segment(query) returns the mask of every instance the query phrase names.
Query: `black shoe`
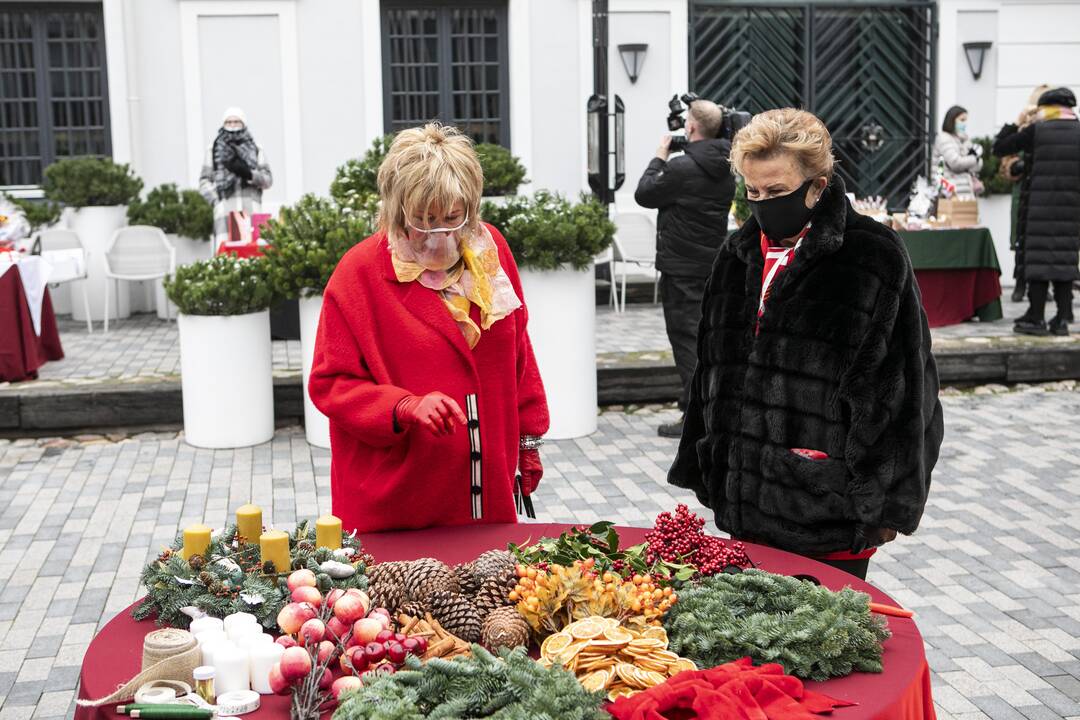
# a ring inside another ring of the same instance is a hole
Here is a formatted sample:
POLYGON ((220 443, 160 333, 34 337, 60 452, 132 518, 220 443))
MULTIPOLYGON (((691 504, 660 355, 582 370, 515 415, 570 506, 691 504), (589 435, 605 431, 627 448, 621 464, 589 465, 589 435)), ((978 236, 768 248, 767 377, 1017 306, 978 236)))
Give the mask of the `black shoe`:
POLYGON ((1050 334, 1057 336, 1069 336, 1068 319, 1055 316, 1049 323, 1048 329, 1050 334))
POLYGON ((1024 298, 1026 289, 1024 284, 1018 282, 1012 293, 1011 298, 1012 302, 1017 303, 1022 302, 1024 298))
POLYGON ((676 422, 664 424, 660 425, 658 429, 658 435, 662 437, 678 439, 682 436, 685 415, 676 422))
POLYGON ((1020 334, 1035 336, 1047 336, 1050 334, 1045 321, 1032 321, 1026 318, 1019 318, 1014 326, 1014 332, 1020 334))

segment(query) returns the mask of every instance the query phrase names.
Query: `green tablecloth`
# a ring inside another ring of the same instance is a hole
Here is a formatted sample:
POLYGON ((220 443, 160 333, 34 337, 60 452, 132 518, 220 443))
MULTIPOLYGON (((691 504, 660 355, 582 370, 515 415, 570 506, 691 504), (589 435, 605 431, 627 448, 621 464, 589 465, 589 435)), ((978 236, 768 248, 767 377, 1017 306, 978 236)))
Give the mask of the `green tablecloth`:
POLYGON ((1000 267, 990 231, 985 228, 966 228, 916 231, 898 231, 905 243, 915 270, 944 269, 992 269, 1000 272, 1000 267))

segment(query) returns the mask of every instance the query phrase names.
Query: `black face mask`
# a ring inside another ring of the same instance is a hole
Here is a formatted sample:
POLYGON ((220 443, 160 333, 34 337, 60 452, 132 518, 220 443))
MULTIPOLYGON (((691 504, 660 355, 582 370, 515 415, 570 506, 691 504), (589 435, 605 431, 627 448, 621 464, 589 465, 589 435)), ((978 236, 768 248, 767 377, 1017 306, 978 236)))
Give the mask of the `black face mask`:
POLYGON ((752 213, 766 237, 777 242, 797 235, 805 226, 814 212, 814 208, 806 208, 805 199, 813 182, 812 178, 806 181, 798 188, 788 194, 759 201, 747 200, 752 213))

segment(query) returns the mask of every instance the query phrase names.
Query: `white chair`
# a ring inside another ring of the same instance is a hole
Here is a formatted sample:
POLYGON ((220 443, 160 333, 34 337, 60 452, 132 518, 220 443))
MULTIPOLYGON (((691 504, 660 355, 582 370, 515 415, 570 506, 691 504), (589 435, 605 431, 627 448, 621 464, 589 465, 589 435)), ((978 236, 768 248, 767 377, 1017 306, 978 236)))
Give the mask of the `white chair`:
MULTIPOLYGON (((54 286, 87 278, 88 254, 77 233, 69 229, 52 228, 39 231, 34 237, 32 253, 38 254, 52 266, 53 271, 50 275, 49 284, 54 286)), ((81 286, 88 333, 92 333, 92 323, 86 283, 81 286)))
MULTIPOLYGON (((114 234, 106 251, 104 261, 106 279, 114 281, 135 281, 159 279, 173 273, 175 269, 175 249, 168 240, 164 232, 157 227, 136 225, 118 229, 114 234)), ((104 327, 107 334, 109 326, 109 288, 114 283, 106 281, 105 286, 105 313, 104 327)))
POLYGON ((609 246, 606 250, 595 256, 594 260, 596 268, 600 268, 606 265, 608 267, 609 283, 609 306, 613 307, 617 313, 619 310, 618 291, 614 263, 614 251, 613 246, 609 246))
POLYGON ((621 311, 625 311, 627 273, 628 266, 632 265, 645 269, 652 269, 654 280, 654 305, 658 300, 658 290, 659 274, 655 266, 656 242, 656 229, 651 217, 642 213, 618 213, 615 217, 616 231, 613 244, 614 262, 621 265, 621 311))

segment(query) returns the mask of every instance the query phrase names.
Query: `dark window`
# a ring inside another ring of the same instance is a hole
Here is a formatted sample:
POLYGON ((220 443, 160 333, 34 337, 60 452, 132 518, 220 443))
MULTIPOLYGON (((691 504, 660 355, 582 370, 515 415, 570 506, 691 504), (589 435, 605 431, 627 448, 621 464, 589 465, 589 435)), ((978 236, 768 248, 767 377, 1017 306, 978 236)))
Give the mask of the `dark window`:
POLYGON ((509 147, 509 120, 507 15, 505 2, 475 0, 447 6, 429 1, 383 0, 384 105, 385 127, 390 133, 436 120, 457 126, 478 142, 496 143, 509 147))
POLYGON ((102 11, 99 5, 39 5, 0 5, 0 180, 0 185, 40 185, 43 168, 61 157, 93 155, 108 156, 111 152, 108 111, 104 38, 102 11))

